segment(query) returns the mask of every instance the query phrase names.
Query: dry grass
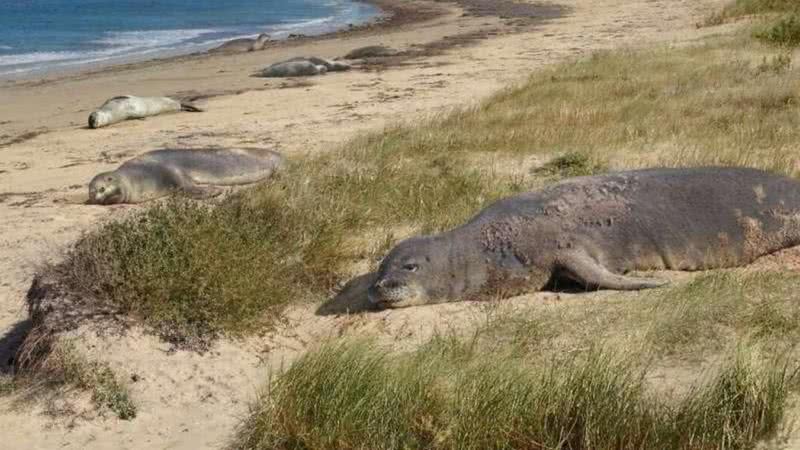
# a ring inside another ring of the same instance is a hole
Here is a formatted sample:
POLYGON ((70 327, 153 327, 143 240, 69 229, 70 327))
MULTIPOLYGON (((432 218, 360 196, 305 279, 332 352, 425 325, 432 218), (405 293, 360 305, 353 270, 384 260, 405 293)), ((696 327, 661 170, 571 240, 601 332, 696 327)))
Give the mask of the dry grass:
MULTIPOLYGON (((64 398, 64 394, 70 390, 89 391, 94 407, 100 412, 109 411, 121 420, 130 420, 136 417, 137 408, 130 397, 127 386, 106 363, 89 359, 79 352, 72 342, 60 341, 49 348, 45 357, 36 362, 35 366, 24 367, 14 378, 7 380, 10 387, 8 393, 14 393, 15 401, 22 403, 44 399, 48 402, 64 398)), ((2 380, 0 380, 0 396, 2 393, 2 380)))

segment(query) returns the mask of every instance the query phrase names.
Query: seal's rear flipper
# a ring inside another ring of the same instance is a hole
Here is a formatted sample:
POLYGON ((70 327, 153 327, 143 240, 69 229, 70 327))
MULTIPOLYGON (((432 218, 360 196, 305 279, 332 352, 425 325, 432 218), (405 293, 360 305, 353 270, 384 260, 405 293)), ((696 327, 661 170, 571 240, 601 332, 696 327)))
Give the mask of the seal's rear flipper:
POLYGON ((195 112, 204 112, 204 110, 190 103, 186 102, 182 102, 180 103, 182 111, 195 112))
POLYGON ((572 255, 563 262, 562 267, 568 277, 590 288, 601 288, 619 290, 636 290, 662 287, 670 282, 666 280, 625 276, 613 273, 593 260, 588 255, 572 255))

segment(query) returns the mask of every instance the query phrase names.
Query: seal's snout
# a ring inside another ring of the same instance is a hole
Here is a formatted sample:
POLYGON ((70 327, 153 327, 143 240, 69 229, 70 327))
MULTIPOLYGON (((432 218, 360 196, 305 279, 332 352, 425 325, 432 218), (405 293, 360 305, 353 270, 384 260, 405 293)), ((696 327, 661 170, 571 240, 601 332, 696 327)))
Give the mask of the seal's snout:
POLYGON ((368 290, 368 297, 371 303, 385 307, 391 306, 393 296, 392 293, 402 286, 398 281, 388 278, 379 278, 368 290))
POLYGON ((93 129, 98 127, 98 121, 97 112, 92 112, 94 113, 91 113, 88 119, 88 126, 93 129))

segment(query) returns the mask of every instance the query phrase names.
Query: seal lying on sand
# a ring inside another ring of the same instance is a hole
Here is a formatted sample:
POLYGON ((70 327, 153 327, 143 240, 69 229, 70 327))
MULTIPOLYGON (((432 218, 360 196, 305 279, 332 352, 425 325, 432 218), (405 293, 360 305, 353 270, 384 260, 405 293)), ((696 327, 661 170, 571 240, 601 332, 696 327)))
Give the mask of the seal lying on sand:
POLYGON ((139 97, 127 95, 112 98, 108 100, 97 110, 91 113, 88 120, 88 124, 90 128, 98 128, 126 120, 131 119, 139 119, 164 113, 179 111, 202 112, 202 109, 188 103, 178 101, 168 97, 139 97))
POLYGON ((265 77, 283 77, 306 76, 320 75, 327 73, 327 66, 320 64, 316 64, 307 60, 298 60, 294 61, 290 60, 273 64, 259 72, 256 76, 265 77))
POLYGON ((296 57, 288 60, 285 62, 305 61, 309 62, 315 65, 322 66, 326 67, 327 72, 334 72, 347 71, 351 69, 351 65, 337 61, 333 61, 322 58, 316 57, 310 56, 312 57, 296 57))
POLYGON ((117 170, 99 174, 93 178, 89 185, 89 204, 137 203, 165 196, 177 190, 196 197, 210 196, 219 192, 207 185, 227 186, 253 183, 270 177, 283 161, 283 157, 278 153, 267 150, 243 149, 213 149, 191 150, 164 149, 149 152, 123 163, 117 170))
POLYGON ((744 265, 763 255, 800 243, 800 181, 753 169, 712 167, 685 169, 649 169, 570 179, 536 192, 524 193, 501 200, 489 206, 463 226, 434 236, 412 238, 398 244, 381 263, 376 282, 369 289, 370 301, 387 308, 447 301, 451 299, 475 299, 514 295, 540 289, 563 277, 591 289, 635 290, 662 286, 666 281, 622 275, 632 270, 697 270, 744 265))
POLYGON ((366 58, 389 57, 398 55, 400 51, 384 46, 376 45, 374 46, 368 46, 355 49, 344 56, 344 59, 362 59, 366 58))
POLYGON ((271 37, 267 34, 261 33, 256 39, 246 38, 234 39, 226 42, 219 46, 208 51, 211 53, 231 53, 255 51, 262 50, 269 41, 271 37))

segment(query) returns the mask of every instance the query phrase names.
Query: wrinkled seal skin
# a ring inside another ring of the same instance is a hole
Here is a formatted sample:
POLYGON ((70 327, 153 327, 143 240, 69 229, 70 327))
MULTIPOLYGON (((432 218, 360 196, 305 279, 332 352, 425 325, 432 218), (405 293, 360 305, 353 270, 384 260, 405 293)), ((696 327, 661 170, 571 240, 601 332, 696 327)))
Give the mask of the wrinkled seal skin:
POLYGON ((212 53, 232 53, 256 51, 262 50, 270 40, 270 35, 262 33, 256 39, 248 38, 241 38, 228 41, 219 46, 208 51, 212 53))
POLYGON ((91 113, 88 120, 88 126, 93 129, 103 127, 112 124, 131 119, 141 119, 147 117, 169 112, 185 111, 194 112, 201 112, 201 109, 189 103, 181 102, 168 97, 139 97, 127 95, 112 98, 108 100, 97 110, 91 113))
POLYGON ((290 60, 273 64, 261 71, 258 76, 270 78, 273 77, 284 77, 309 76, 325 74, 328 68, 324 65, 316 64, 307 60, 290 60))
POLYGON ((661 286, 666 281, 624 275, 631 270, 697 270, 744 265, 763 255, 800 243, 800 181, 753 169, 710 167, 686 169, 649 169, 570 179, 541 190, 509 197, 489 206, 463 226, 434 236, 412 238, 398 244, 381 263, 376 281, 369 289, 370 302, 386 307, 398 307, 454 300, 506 297, 540 289, 559 279, 568 279, 590 289, 636 290, 661 286))
POLYGON ((149 152, 123 163, 117 170, 96 175, 89 184, 89 204, 101 204, 138 203, 168 195, 177 190, 195 197, 206 197, 219 193, 212 186, 228 186, 254 183, 269 177, 279 168, 284 158, 278 153, 267 150, 245 149, 211 149, 189 150, 164 149, 149 152))

